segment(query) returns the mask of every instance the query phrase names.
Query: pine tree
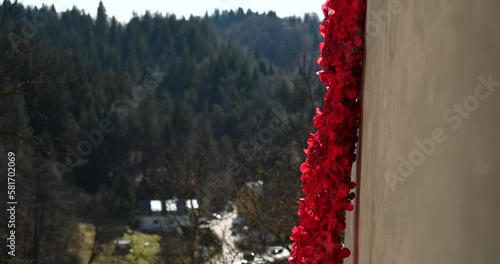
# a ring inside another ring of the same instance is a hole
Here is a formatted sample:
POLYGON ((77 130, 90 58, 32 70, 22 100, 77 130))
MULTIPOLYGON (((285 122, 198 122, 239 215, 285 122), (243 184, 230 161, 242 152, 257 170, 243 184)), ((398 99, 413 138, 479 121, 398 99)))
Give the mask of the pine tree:
POLYGON ((106 10, 102 2, 103 1, 100 1, 98 6, 96 19, 95 24, 96 32, 97 36, 103 39, 105 39, 106 34, 108 25, 107 16, 106 10))

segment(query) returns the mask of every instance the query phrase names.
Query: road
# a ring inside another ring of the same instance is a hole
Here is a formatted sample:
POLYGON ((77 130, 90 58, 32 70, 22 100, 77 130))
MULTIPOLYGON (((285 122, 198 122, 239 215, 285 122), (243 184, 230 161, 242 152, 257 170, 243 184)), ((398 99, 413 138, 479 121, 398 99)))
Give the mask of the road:
POLYGON ((500 95, 494 90, 499 88, 500 74, 500 1, 496 0, 417 0, 368 0, 368 20, 369 42, 366 51, 365 74, 363 97, 362 143, 360 167, 359 241, 358 264, 399 264, 444 263, 457 264, 474 263, 500 263, 500 122, 500 95), (401 3, 400 12, 388 12, 394 4, 401 3))
POLYGON ((220 255, 213 258, 213 263, 222 264, 228 264, 239 263, 239 260, 242 259, 242 253, 238 252, 235 246, 235 238, 237 237, 231 235, 231 231, 232 221, 237 217, 236 210, 232 211, 234 212, 226 213, 221 215, 221 219, 215 219, 211 221, 210 226, 211 229, 220 241, 222 241, 222 252, 220 255))
MULTIPOLYGON (((223 242, 222 251, 220 255, 214 257, 211 263, 218 264, 238 264, 242 263, 243 257, 243 252, 239 252, 236 248, 235 243, 237 236, 231 236, 232 231, 230 230, 233 222, 237 217, 236 209, 232 212, 221 214, 221 219, 215 219, 211 221, 210 226, 211 230, 219 240, 223 242)), ((256 264, 265 262, 265 260, 272 261, 282 259, 287 259, 290 255, 290 253, 281 247, 273 247, 269 248, 269 251, 275 248, 279 248, 283 249, 283 252, 278 254, 258 255, 258 253, 255 257, 254 263, 256 264)))

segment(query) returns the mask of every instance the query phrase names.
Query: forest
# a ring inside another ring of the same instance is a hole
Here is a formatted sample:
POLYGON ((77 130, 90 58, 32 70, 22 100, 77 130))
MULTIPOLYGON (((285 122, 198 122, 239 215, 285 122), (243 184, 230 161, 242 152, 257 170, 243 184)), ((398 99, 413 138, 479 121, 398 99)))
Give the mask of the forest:
MULTIPOLYGON (((15 153, 16 174, 15 197, 16 202, 16 263, 212 263, 225 263, 212 258, 220 253, 223 241, 201 231, 201 221, 236 207, 238 216, 244 218, 251 233, 238 235, 238 250, 260 252, 274 245, 289 249, 290 231, 298 220, 296 200, 302 196, 299 167, 305 157, 303 151, 313 115, 321 102, 324 89, 314 73, 320 68, 314 63, 319 54, 319 18, 314 14, 281 18, 272 11, 260 13, 249 10, 216 10, 212 15, 184 18, 170 14, 146 13, 122 24, 107 13, 101 2, 95 14, 84 13, 76 7, 70 10, 56 10, 55 6, 31 7, 7 0, 0 7, 0 171, 7 171, 7 152, 15 153), (196 199, 198 207, 189 227, 175 232, 159 232, 158 237, 159 251, 153 256, 121 255, 105 261, 106 245, 124 234, 134 234, 137 227, 139 202, 146 200, 196 199), (274 238, 261 240, 262 234, 274 238), (86 244, 86 229, 90 235, 86 244)), ((0 210, 0 235, 8 234, 9 211, 0 210)), ((9 263, 8 247, 1 246, 1 263, 9 263)), ((7 190, 7 174, 1 173, 2 190, 7 190)))

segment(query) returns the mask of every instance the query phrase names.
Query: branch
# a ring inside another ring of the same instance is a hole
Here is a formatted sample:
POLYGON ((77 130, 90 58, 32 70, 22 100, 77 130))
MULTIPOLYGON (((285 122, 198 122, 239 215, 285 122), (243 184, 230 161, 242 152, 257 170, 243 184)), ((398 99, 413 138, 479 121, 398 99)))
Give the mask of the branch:
POLYGON ((312 93, 312 89, 311 87, 312 81, 310 81, 307 75, 308 69, 307 70, 305 65, 306 61, 305 54, 304 52, 303 57, 301 62, 298 58, 297 61, 299 72, 299 74, 306 86, 305 88, 307 96, 307 98, 311 105, 314 114, 315 111, 314 100, 312 93))
POLYGON ((44 150, 42 145, 40 142, 34 141, 36 140, 32 137, 25 134, 19 132, 15 132, 0 130, 0 135, 3 135, 1 134, 8 136, 13 137, 22 141, 25 141, 29 143, 37 148, 44 154, 50 157, 51 153, 44 150))

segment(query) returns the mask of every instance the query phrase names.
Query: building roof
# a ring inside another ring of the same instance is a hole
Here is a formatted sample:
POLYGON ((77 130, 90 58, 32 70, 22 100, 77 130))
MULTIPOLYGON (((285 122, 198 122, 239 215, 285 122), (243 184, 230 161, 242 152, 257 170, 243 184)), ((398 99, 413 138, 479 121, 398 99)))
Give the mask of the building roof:
POLYGON ((186 200, 186 207, 189 209, 197 209, 199 208, 198 201, 195 199, 190 199, 186 200))
POLYGON ((181 199, 173 198, 175 199, 161 200, 144 200, 138 201, 138 213, 141 215, 147 215, 153 212, 177 212, 182 213, 186 210, 195 210, 199 209, 199 204, 197 199, 181 199))
POLYGON ((166 200, 165 203, 165 211, 170 212, 176 212, 178 210, 177 207, 177 199, 169 199, 171 200, 166 200))
POLYGON ((151 200, 150 203, 150 207, 152 212, 162 212, 162 202, 159 200, 151 200))

